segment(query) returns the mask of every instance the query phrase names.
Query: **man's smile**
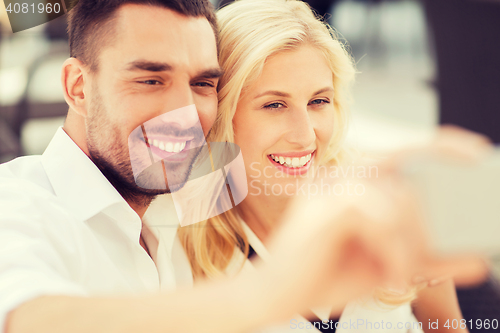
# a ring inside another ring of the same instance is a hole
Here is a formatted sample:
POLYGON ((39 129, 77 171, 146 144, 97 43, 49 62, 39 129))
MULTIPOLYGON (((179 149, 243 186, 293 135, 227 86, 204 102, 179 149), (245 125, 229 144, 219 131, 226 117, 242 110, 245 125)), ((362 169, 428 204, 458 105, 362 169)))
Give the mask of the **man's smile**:
POLYGON ((148 137, 148 144, 166 152, 177 153, 185 149, 187 143, 193 140, 193 138, 188 139, 178 138, 156 138, 148 137))
POLYGON ((162 137, 151 138, 147 137, 147 146, 151 151, 154 155, 158 156, 161 160, 165 159, 168 161, 181 161, 185 159, 188 155, 190 147, 192 147, 195 140, 192 138, 186 141, 184 138, 162 137))

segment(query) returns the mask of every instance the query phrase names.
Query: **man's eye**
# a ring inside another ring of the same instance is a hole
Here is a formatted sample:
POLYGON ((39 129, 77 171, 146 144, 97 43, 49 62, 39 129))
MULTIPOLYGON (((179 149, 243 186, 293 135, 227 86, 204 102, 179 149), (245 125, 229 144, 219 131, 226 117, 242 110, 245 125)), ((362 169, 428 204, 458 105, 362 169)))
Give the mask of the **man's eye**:
POLYGON ((323 99, 316 99, 312 101, 311 100, 310 104, 318 105, 325 104, 329 104, 330 102, 329 100, 323 99))
POLYGON ((140 81, 138 82, 143 83, 147 85, 160 85, 161 83, 160 81, 154 80, 143 80, 145 81, 140 81))
POLYGON ((194 86, 203 87, 214 87, 214 84, 210 82, 197 82, 193 84, 194 86))
POLYGON ((264 106, 264 108, 269 109, 276 109, 284 107, 285 106, 281 103, 277 102, 269 104, 268 104, 264 106))

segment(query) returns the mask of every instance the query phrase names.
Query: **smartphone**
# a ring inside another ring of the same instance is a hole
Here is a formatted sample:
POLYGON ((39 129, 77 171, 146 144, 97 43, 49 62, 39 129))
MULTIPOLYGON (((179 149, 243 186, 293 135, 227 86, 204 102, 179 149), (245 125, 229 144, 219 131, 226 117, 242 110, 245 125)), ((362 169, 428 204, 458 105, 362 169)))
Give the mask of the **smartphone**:
POLYGON ((438 161, 420 161, 412 164, 407 173, 413 182, 422 205, 424 215, 430 234, 431 241, 435 249, 443 253, 481 253, 493 257, 500 258, 500 148, 496 148, 493 154, 480 164, 465 163, 459 164, 444 160, 438 161))

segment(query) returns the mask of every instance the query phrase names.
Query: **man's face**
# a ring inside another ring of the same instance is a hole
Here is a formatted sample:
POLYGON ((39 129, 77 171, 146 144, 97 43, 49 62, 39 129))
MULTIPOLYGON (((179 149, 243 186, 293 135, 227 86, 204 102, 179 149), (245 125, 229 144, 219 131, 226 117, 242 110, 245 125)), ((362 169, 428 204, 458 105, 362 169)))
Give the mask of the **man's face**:
MULTIPOLYGON (((209 22, 203 17, 187 17, 165 8, 150 6, 127 4, 118 9, 115 24, 115 38, 100 51, 97 73, 89 75, 89 82, 85 83, 85 95, 90 99, 86 124, 88 149, 91 157, 117 189, 123 194, 144 194, 151 195, 168 192, 177 189, 151 186, 149 190, 136 185, 131 163, 144 167, 151 163, 152 152, 155 160, 163 160, 171 181, 179 184, 186 179, 196 154, 192 152, 169 159, 165 151, 168 143, 170 151, 190 148, 200 144, 208 133, 215 119, 217 111, 217 94, 216 89, 220 72, 218 63, 215 37, 209 22), (152 149, 143 149, 146 145, 141 125, 154 118, 158 119, 149 122, 148 135, 152 149), (195 105, 197 113, 173 112, 170 118, 167 113, 190 105, 195 105)), ((164 172, 160 169, 147 175, 151 184, 158 182, 164 184, 164 172)))

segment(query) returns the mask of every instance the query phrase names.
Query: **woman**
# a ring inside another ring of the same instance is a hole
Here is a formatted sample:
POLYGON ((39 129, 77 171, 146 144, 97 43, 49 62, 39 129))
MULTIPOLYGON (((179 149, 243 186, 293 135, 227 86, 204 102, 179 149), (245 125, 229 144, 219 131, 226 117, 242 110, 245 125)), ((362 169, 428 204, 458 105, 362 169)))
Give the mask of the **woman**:
MULTIPOLYGON (((343 143, 347 125, 349 90, 355 71, 350 57, 331 29, 315 17, 308 6, 300 1, 240 0, 221 9, 218 14, 220 29, 219 59, 225 73, 219 84, 219 114, 209 140, 213 142, 234 142, 240 147, 245 163, 249 192, 247 198, 233 210, 201 223, 208 227, 180 229, 180 236, 190 259, 195 277, 213 277, 249 268, 250 264, 246 259, 249 253, 255 253, 264 260, 266 256, 266 240, 280 226, 276 224, 292 197, 313 180, 320 168, 340 167, 342 163, 350 163, 349 155, 343 143)), ((373 299, 350 303, 342 315, 341 320, 362 320, 414 323, 409 302, 414 299, 418 288, 413 285, 403 292, 386 289, 376 290, 373 299)), ((427 299, 445 307, 436 318, 461 318, 452 283, 446 282, 435 288, 440 297, 428 296, 420 300, 421 308, 426 309, 427 299)), ((313 320, 329 318, 328 311, 315 310, 305 316, 313 320)), ((424 310, 418 318, 425 330, 431 316, 424 310)), ((410 324, 400 328, 400 332, 421 331, 419 327, 410 324)))

